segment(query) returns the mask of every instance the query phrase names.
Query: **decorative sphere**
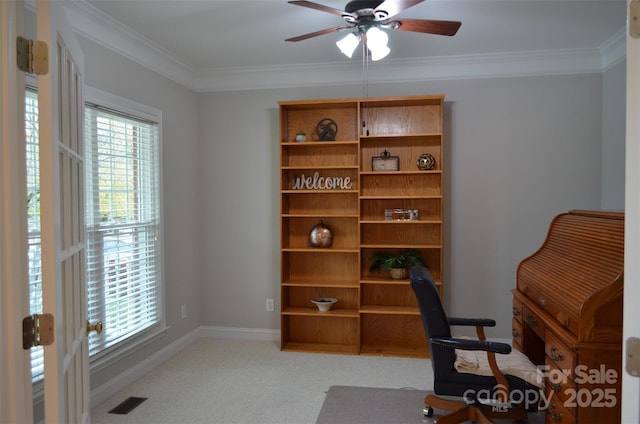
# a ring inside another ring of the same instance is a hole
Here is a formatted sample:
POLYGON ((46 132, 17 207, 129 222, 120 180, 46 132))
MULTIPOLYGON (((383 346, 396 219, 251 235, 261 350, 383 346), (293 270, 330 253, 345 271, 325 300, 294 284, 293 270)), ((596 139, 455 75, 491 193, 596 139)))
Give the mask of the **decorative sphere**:
POLYGON ((312 247, 316 247, 327 248, 332 245, 332 234, 330 229, 320 221, 320 223, 313 227, 309 234, 309 241, 312 247))
POLYGON ((436 162, 434 156, 429 153, 423 153, 418 157, 417 161, 417 165, 418 169, 423 170, 431 170, 435 168, 436 162))

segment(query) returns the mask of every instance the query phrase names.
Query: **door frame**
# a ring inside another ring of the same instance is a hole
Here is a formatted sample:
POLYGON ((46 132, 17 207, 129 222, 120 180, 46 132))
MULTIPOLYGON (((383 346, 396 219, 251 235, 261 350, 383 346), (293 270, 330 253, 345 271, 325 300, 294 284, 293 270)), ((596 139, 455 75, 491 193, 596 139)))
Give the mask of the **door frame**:
POLYGON ((0 168, 2 173, 0 179, 0 340, 0 422, 32 422, 33 412, 30 351, 22 349, 22 334, 19 330, 22 326, 22 319, 29 315, 27 248, 26 203, 22 205, 14 199, 26 199, 26 165, 24 117, 25 78, 23 72, 17 68, 16 36, 24 36, 24 4, 22 0, 0 1, 0 59, 2 63, 0 70, 0 81, 2 96, 0 103, 0 168))
MULTIPOLYGON (((625 250, 623 328, 623 347, 622 392, 619 398, 622 403, 622 423, 640 423, 640 378, 631 375, 625 371, 627 354, 626 341, 631 337, 640 338, 640 329, 637 324, 640 320, 640 311, 637 307, 640 303, 640 263, 636 260, 640 253, 640 185, 636 183, 640 178, 640 117, 640 39, 631 37, 627 29, 626 40, 627 44, 626 67, 626 137, 625 168, 625 250)), ((627 22, 630 22, 630 7, 631 3, 638 0, 628 0, 627 15, 627 22)))

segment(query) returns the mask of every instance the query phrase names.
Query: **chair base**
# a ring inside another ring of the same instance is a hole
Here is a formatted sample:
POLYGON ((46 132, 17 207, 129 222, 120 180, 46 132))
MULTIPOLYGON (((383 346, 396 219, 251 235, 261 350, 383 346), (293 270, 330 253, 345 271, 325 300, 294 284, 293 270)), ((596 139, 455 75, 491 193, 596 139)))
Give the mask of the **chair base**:
POLYGON ((441 409, 447 411, 454 411, 447 415, 436 417, 433 421, 438 424, 453 424, 468 421, 476 422, 482 424, 494 424, 493 419, 510 419, 519 422, 527 422, 527 410, 518 407, 509 409, 505 411, 496 411, 492 408, 481 404, 475 405, 470 405, 462 401, 449 400, 441 398, 432 394, 428 394, 424 399, 425 409, 441 409))

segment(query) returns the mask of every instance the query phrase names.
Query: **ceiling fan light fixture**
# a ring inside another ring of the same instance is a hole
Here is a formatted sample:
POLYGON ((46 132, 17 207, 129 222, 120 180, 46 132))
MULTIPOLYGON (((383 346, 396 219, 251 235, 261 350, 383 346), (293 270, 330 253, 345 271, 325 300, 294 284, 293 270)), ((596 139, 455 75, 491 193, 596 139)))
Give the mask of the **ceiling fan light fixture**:
POLYGON ((337 42, 336 44, 343 54, 350 58, 351 58, 360 41, 360 37, 354 33, 349 33, 349 34, 337 42))
POLYGON ((383 31, 376 26, 369 28, 366 32, 366 41, 367 47, 371 53, 371 60, 376 61, 384 58, 390 53, 390 49, 387 44, 388 42, 388 35, 383 31))

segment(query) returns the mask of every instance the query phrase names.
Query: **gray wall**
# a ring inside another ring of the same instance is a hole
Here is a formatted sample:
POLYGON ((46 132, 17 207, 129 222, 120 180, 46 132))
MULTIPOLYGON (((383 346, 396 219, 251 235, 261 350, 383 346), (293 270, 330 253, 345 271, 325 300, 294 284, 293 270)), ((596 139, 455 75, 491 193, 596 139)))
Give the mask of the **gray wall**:
POLYGON ((622 61, 604 72, 603 77, 603 127, 602 150, 602 208, 610 210, 623 210, 625 193, 625 152, 626 94, 626 61, 622 61))
MULTIPOLYGON (((498 319, 499 324, 491 336, 509 339, 511 326, 511 290, 515 284, 515 270, 520 260, 534 251, 543 242, 550 219, 557 214, 574 208, 597 209, 601 208, 601 140, 603 132, 603 76, 596 74, 376 85, 369 87, 370 96, 442 93, 446 95, 446 214, 445 301, 450 314, 487 316, 498 319)), ((358 87, 326 87, 201 94, 201 124, 202 128, 205 189, 203 211, 212 220, 204 228, 202 304, 202 325, 237 327, 276 328, 278 316, 264 311, 264 297, 278 297, 279 262, 278 257, 278 100, 359 96, 362 90, 358 87)))
MULTIPOLYGON (((445 81, 370 85, 369 96, 428 94, 445 94, 446 214, 445 305, 452 315, 493 317, 500 323, 488 336, 510 339, 511 296, 517 264, 541 244, 552 216, 574 208, 623 209, 624 191, 624 119, 624 63, 599 74, 445 81)), ((194 93, 86 39, 80 39, 85 54, 86 84, 163 110, 163 140, 166 309, 168 333, 121 362, 92 376, 92 387, 96 387, 199 326, 232 327, 243 329, 279 329, 279 313, 265 312, 265 297, 275 298, 279 308, 279 215, 278 100, 361 96, 362 86, 319 87, 204 93, 194 93), (180 305, 187 305, 189 317, 180 319, 180 305)))
POLYGON ((198 310, 200 294, 201 268, 199 253, 201 241, 201 213, 202 191, 199 164, 200 139, 198 125, 198 94, 191 91, 111 51, 83 38, 78 38, 85 55, 85 83, 90 86, 161 110, 163 115, 162 135, 163 139, 162 160, 163 173, 164 255, 165 299, 166 323, 169 328, 164 335, 115 365, 92 375, 91 384, 95 388, 179 338, 200 325, 201 318, 198 310), (181 319, 181 304, 188 305, 188 318, 181 319))

